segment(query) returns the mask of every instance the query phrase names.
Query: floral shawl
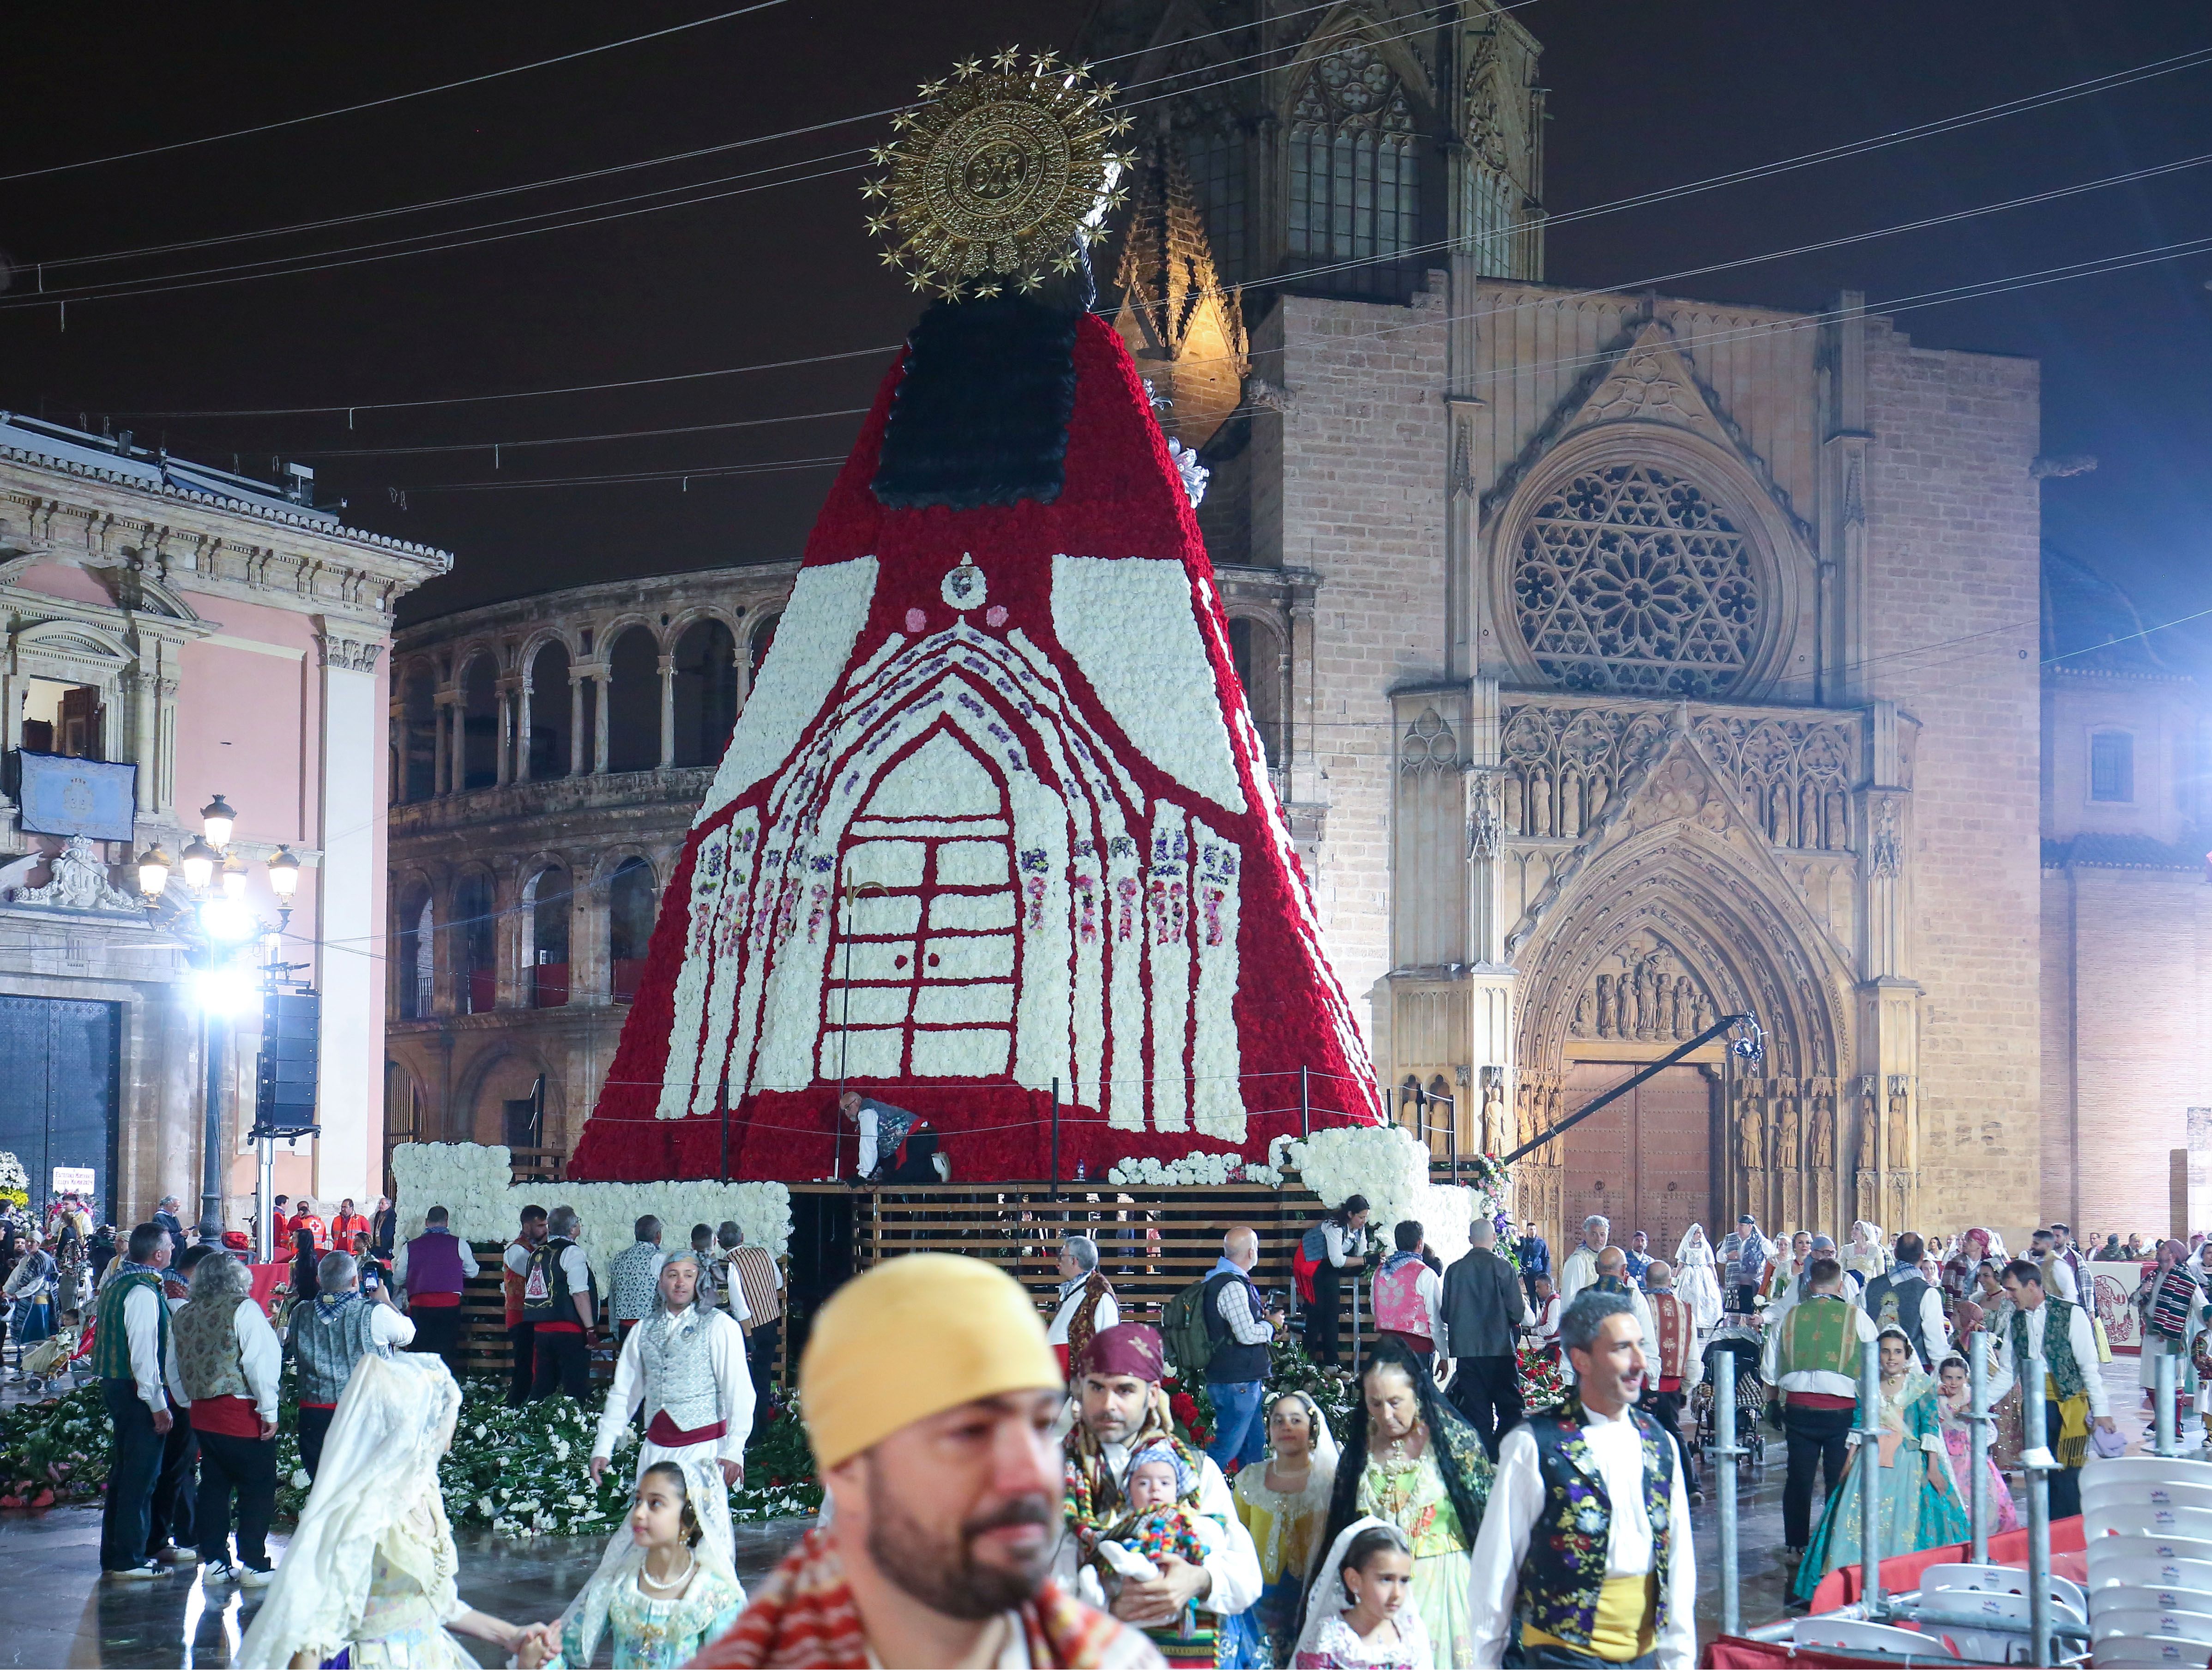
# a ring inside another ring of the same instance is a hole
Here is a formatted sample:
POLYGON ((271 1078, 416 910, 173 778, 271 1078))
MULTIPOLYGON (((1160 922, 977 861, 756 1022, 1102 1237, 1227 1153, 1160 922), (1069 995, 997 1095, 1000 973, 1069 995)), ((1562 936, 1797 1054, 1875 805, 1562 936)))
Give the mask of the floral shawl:
MULTIPOLYGON (((731 1630, 690 1662, 696 1668, 866 1668, 870 1662, 866 1631, 826 1528, 812 1528, 762 1585, 731 1630)), ((1143 1635, 1076 1600, 1048 1577, 1018 1610, 1030 1665, 1041 1668, 1107 1668, 1158 1663, 1143 1635)))

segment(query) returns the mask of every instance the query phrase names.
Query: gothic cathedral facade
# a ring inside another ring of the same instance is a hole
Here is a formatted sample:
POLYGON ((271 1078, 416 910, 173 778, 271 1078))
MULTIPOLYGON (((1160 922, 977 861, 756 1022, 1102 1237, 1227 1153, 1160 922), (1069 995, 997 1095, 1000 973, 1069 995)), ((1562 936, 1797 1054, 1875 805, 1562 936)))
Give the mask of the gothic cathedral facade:
POLYGON ((1767 1049, 1753 1066, 1706 1047, 1539 1151, 1519 1172, 1519 1206, 1557 1234, 1601 1212, 1669 1251, 1692 1221, 1717 1236, 1746 1210, 1770 1228, 2024 1226, 2045 1198, 2039 1115, 2039 369, 2033 361, 1923 347, 1848 293, 1817 314, 1547 283, 1540 43, 1487 0, 1284 9, 1249 0, 1109 0, 1084 46, 1145 94, 1149 132, 1126 227, 1102 274, 1166 423, 1212 472, 1201 514, 1245 678, 1337 963, 1401 1116, 1448 1143, 1508 1149, 1730 1012, 1757 1016, 1767 1049))

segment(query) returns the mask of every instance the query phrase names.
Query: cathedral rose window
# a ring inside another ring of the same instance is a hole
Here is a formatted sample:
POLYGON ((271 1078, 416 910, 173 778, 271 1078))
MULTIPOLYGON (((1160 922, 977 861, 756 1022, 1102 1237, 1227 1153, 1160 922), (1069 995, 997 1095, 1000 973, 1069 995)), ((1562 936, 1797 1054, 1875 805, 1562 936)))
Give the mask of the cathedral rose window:
POLYGON ((1645 695, 1712 696, 1728 694, 1745 674, 1759 640, 1763 605, 1751 542, 1698 488, 1645 464, 1619 464, 1580 472, 1537 505, 1521 538, 1512 590, 1518 625, 1543 673, 1570 688, 1645 695))

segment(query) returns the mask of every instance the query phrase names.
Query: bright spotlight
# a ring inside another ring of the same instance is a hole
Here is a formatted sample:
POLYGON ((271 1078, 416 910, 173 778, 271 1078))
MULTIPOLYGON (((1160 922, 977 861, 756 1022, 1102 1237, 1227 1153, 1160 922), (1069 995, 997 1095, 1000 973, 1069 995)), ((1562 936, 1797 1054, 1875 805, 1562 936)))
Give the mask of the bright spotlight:
POLYGON ((240 944, 255 937, 258 926, 252 911, 235 901, 222 896, 203 901, 198 908, 202 927, 210 939, 229 944, 240 944))
POLYGON ((211 1015, 238 1017, 253 1012, 260 996, 256 977, 251 969, 221 968, 216 969, 194 971, 193 981, 196 998, 201 1008, 211 1015))

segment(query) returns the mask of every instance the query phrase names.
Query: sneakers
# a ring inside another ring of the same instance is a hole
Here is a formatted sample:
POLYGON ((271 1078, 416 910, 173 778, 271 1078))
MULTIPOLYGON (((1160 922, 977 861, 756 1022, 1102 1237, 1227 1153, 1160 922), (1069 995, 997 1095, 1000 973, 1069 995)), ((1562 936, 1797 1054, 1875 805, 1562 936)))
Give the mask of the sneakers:
POLYGON ((119 1580, 139 1580, 161 1578, 168 1575, 169 1568, 158 1561, 150 1559, 136 1565, 121 1569, 108 1569, 105 1576, 119 1580))
POLYGON ((203 1563, 200 1571, 200 1576, 204 1583, 210 1585, 234 1581, 237 1578, 240 1570, 237 1564, 227 1559, 218 1559, 203 1563))
POLYGON ((195 1565, 200 1560, 196 1550, 180 1546, 173 1543, 164 1545, 150 1552, 150 1559, 171 1565, 195 1565))
POLYGON ((275 1577, 274 1565, 257 1566, 249 1562, 241 1561, 237 1567, 237 1581, 243 1589, 258 1589, 267 1585, 275 1577))

